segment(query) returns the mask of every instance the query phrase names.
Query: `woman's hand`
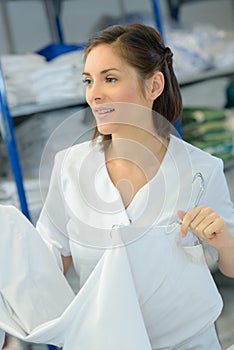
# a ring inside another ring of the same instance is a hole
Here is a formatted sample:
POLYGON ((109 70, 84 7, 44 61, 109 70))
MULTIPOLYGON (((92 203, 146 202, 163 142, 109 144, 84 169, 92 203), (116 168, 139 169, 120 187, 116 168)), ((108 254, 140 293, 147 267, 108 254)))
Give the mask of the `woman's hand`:
POLYGON ((218 250, 224 247, 229 245, 229 241, 230 237, 227 231, 226 225, 223 219, 219 217, 215 211, 210 208, 204 206, 200 206, 193 209, 186 213, 182 211, 178 211, 178 216, 182 221, 180 231, 183 238, 187 234, 189 227, 195 235, 201 240, 216 248, 218 250))
POLYGON ((230 277, 234 278, 234 236, 229 235, 226 225, 224 221, 215 211, 210 208, 204 206, 200 206, 193 209, 186 213, 182 211, 178 211, 178 215, 181 220, 181 234, 183 238, 187 234, 189 227, 193 232, 200 240, 204 241, 211 246, 217 249, 219 254, 218 265, 223 274, 230 277))

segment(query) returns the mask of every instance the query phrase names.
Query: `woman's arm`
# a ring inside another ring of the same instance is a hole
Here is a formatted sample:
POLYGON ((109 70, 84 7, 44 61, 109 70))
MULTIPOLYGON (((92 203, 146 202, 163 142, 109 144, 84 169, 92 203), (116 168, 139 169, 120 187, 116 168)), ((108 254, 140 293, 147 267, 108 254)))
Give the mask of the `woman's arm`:
POLYGON ((227 276, 230 277, 234 278, 234 237, 229 237, 229 241, 227 245, 222 248, 217 252, 219 252, 219 256, 218 265, 221 272, 227 276))
POLYGON ((36 226, 36 228, 42 238, 56 259, 61 269, 67 270, 69 266, 68 262, 68 258, 71 254, 70 250, 69 239, 67 232, 67 224, 68 220, 65 200, 63 195, 63 191, 61 185, 61 178, 62 176, 61 171, 64 158, 66 154, 65 151, 61 151, 56 155, 55 159, 55 163, 52 171, 48 193, 45 202, 38 220, 36 226), (65 260, 61 257, 66 257, 65 260), (65 262, 64 264, 63 259, 65 262))

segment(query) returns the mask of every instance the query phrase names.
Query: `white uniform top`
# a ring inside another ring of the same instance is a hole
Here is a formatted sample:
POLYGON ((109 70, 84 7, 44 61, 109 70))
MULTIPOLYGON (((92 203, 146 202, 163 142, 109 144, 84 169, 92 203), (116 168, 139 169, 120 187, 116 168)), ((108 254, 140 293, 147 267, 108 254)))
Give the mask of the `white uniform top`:
MULTIPOLYGON (((231 234, 233 234, 233 207, 230 201, 220 161, 171 136, 169 147, 160 169, 155 177, 137 193, 126 211, 119 194, 109 178, 105 165, 105 159, 99 145, 93 147, 88 143, 73 147, 57 156, 48 197, 37 226, 42 236, 61 263, 60 254, 72 256, 82 287, 76 297, 58 267, 56 261, 34 228, 16 208, 0 206, 0 220, 3 228, 0 237, 0 266, 8 266, 7 271, 0 274, 0 328, 26 341, 52 344, 71 350, 78 348, 104 350, 129 350, 174 349, 187 350, 193 348, 219 350, 220 346, 212 326, 222 309, 222 301, 205 261, 201 244, 196 245, 192 234, 189 240, 183 241, 178 237, 179 225, 175 222, 177 209, 190 209, 196 202, 201 189, 199 176, 191 185, 195 174, 200 173, 204 179, 205 190, 199 202, 213 207, 226 221, 231 234)), ((0 345, 4 334, 0 332, 0 345)))
MULTIPOLYGON (((231 235, 234 235, 234 212, 223 171, 222 161, 198 149, 171 135, 168 149, 158 172, 152 180, 138 191, 129 206, 125 209, 120 195, 110 178, 105 163, 105 155, 99 144, 94 146, 89 142, 74 146, 57 155, 52 175, 50 187, 44 208, 38 221, 37 228, 43 238, 52 250, 61 264, 60 254, 67 256, 72 255, 75 269, 79 277, 81 287, 85 287, 92 272, 105 251, 113 246, 113 241, 126 243, 128 257, 131 265, 138 298, 152 348, 157 349, 176 345, 201 332, 215 321, 221 310, 221 301, 204 262, 200 246, 195 246, 194 236, 190 233, 189 239, 181 240, 178 233, 179 229, 175 224, 177 217, 177 210, 188 210, 193 208, 199 196, 199 204, 213 208, 226 222, 231 235), (189 246, 189 259, 185 262, 180 246, 189 246), (186 315, 180 318, 182 325, 178 327, 177 314, 186 315), (165 292, 170 302, 164 304, 165 292), (169 277, 170 284, 165 283, 165 276, 169 277), (201 174, 205 184, 201 183, 201 178, 196 174, 201 174), (166 314, 166 309, 170 310, 166 318, 161 316, 166 314), (199 292, 191 295, 192 289, 199 292), (167 330, 163 333, 163 324, 167 330), (168 293, 175 297, 170 299, 168 293), (204 192, 200 193, 203 184, 204 192), (185 272, 183 268, 185 264, 187 267, 185 272), (199 265, 193 262, 199 260, 199 265), (183 274, 183 281, 179 278, 183 274)), ((216 251, 211 249, 214 257, 216 251)))
MULTIPOLYGON (((37 229, 45 240, 53 249, 56 254, 67 256, 71 255, 82 286, 87 277, 85 270, 95 266, 100 256, 99 250, 92 249, 109 247, 108 237, 113 226, 126 225, 148 228, 152 226, 163 226, 178 221, 177 210, 182 210, 186 211, 194 207, 196 200, 200 197, 199 204, 212 208, 226 221, 230 235, 234 235, 234 208, 223 171, 223 162, 176 137, 171 136, 167 152, 162 162, 160 169, 153 179, 139 190, 126 210, 125 209, 118 191, 111 181, 105 163, 105 155, 98 143, 95 147, 89 142, 74 146, 57 154, 53 171, 48 195, 43 209, 37 224, 37 229), (204 192, 201 194, 201 181, 198 177, 193 183, 193 177, 200 172, 204 180, 204 192)), ((211 254, 217 261, 218 257, 216 250, 210 247, 211 254)))

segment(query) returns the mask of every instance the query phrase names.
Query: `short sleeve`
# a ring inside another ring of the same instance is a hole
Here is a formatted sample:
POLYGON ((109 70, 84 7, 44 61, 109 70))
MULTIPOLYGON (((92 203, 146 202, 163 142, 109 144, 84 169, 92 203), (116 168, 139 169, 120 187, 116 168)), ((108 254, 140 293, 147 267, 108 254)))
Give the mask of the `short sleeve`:
POLYGON ((66 212, 66 206, 61 187, 61 168, 63 157, 63 152, 59 152, 56 156, 54 166, 52 172, 48 193, 42 210, 37 223, 36 227, 43 240, 44 240, 61 265, 61 255, 66 256, 71 255, 70 250, 69 240, 67 232, 67 226, 68 218, 66 212))

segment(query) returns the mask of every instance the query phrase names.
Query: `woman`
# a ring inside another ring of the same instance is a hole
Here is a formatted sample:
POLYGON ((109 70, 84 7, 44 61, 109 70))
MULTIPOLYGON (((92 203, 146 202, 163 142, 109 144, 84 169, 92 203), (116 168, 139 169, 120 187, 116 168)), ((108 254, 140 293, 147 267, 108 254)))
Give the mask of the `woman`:
MULTIPOLYGON (((79 277, 81 287, 85 284, 106 248, 110 247, 108 235, 113 236, 116 229, 120 230, 123 240, 123 228, 132 233, 123 243, 143 244, 144 240, 138 239, 147 236, 147 231, 161 228, 171 230, 176 221, 180 220, 180 237, 172 234, 177 244, 174 249, 183 246, 191 250, 187 255, 189 263, 184 261, 189 267, 192 260, 197 258, 196 245, 203 241, 217 261, 220 270, 227 276, 234 277, 234 211, 228 192, 222 169, 222 162, 171 135, 171 124, 181 116, 182 105, 179 87, 173 70, 171 50, 164 45, 158 31, 144 25, 135 24, 127 26, 118 26, 106 29, 90 40, 85 52, 84 81, 86 88, 86 98, 95 118, 96 126, 93 143, 84 143, 73 147, 57 155, 49 193, 37 227, 44 239, 53 249, 59 260, 61 255, 65 273, 72 260, 79 277), (54 203, 60 203, 60 208, 54 212, 54 203)), ((215 291, 203 285, 202 278, 198 273, 197 284, 192 287, 200 290, 200 294, 193 295, 189 286, 179 294, 183 301, 181 309, 177 309, 183 319, 183 314, 199 296, 206 294, 205 289, 209 290, 211 303, 208 310, 202 304, 197 316, 190 320, 192 326, 187 327, 188 319, 182 323, 180 331, 172 328, 166 336, 156 330, 160 318, 156 310, 153 316, 141 305, 144 320, 152 348, 201 349, 220 349, 213 323, 221 311, 220 300, 215 291), (208 315, 211 310, 210 316, 203 319, 204 311, 208 315)), ((161 266, 155 265, 147 283, 160 277, 161 266)), ((193 271, 191 266, 191 271, 181 276, 190 279, 193 271)), ((133 271, 137 258, 133 255, 131 263, 133 271)), ((137 267, 144 270, 149 262, 143 263, 137 267)), ((152 252, 160 256, 159 245, 152 252)), ((135 283, 137 287, 139 280, 135 271, 135 283)), ((172 311, 167 320, 177 316, 172 311)), ((138 297, 141 298, 141 288, 139 284, 138 297)), ((169 288, 168 284, 165 288, 165 299, 169 288)), ((174 324, 180 324, 177 318, 173 320, 174 324)), ((127 253, 131 256, 130 247, 127 253)))
POLYGON ((221 161, 173 136, 171 124, 180 117, 182 106, 179 88, 172 66, 172 52, 163 43, 157 31, 145 25, 136 24, 127 26, 117 26, 105 30, 90 40, 85 52, 85 63, 83 76, 86 87, 86 98, 95 118, 96 126, 93 141, 73 146, 59 153, 56 157, 47 199, 37 224, 37 230, 53 252, 65 274, 72 260, 79 279, 80 291, 75 299, 80 303, 71 327, 75 333, 87 324, 85 341, 96 341, 96 348, 104 349, 99 332, 105 333, 106 348, 118 349, 116 342, 120 341, 123 349, 178 349, 182 350, 197 349, 221 349, 213 324, 222 310, 222 302, 205 262, 200 240, 207 244, 221 271, 228 276, 234 277, 234 212, 223 173, 221 161), (133 337, 137 339, 134 346, 130 345, 133 337), (79 311, 83 312, 84 318, 80 317, 79 311))

